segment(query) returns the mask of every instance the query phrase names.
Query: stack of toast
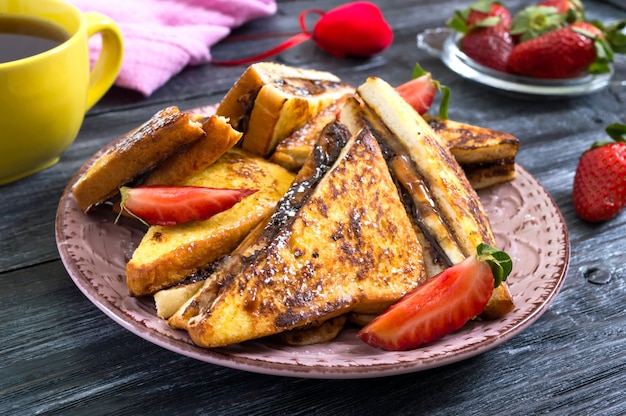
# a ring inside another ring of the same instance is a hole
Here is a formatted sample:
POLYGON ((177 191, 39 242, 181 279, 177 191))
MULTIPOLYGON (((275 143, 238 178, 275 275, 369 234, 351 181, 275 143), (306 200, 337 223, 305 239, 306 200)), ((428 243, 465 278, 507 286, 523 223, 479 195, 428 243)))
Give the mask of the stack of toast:
MULTIPOLYGON (((329 341, 348 323, 364 324, 430 277, 474 253, 478 243, 497 244, 475 190, 513 179, 518 140, 509 134, 418 114, 384 81, 372 76, 356 89, 330 73, 264 62, 251 65, 234 85, 212 115, 188 113, 171 106, 154 115, 146 124, 117 142, 76 182, 72 193, 86 214, 95 206, 115 199, 119 186, 150 184, 185 185, 258 190, 231 208, 207 220, 169 226, 150 226, 127 265, 126 275, 130 296, 154 296, 157 314, 175 328, 186 330, 196 345, 215 348, 271 335, 293 345, 329 341)), ((486 318, 499 318, 513 309, 513 301, 505 283, 497 289, 482 315, 486 318)))

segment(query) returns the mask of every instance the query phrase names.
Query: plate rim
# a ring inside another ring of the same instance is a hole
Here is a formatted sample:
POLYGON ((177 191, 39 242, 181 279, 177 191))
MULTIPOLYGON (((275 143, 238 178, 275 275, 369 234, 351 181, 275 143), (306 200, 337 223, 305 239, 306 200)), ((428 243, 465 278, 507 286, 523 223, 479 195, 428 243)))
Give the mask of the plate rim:
POLYGON ((570 261, 570 243, 566 223, 558 206, 546 189, 526 170, 520 164, 515 164, 518 174, 526 175, 550 203, 561 229, 563 255, 561 259, 560 274, 557 278, 548 296, 530 312, 494 336, 490 336, 488 342, 482 342, 469 348, 444 357, 429 357, 417 360, 378 364, 374 366, 315 366, 287 363, 283 363, 237 356, 227 352, 227 348, 206 349, 175 340, 147 327, 141 328, 136 321, 123 319, 129 315, 98 294, 95 288, 89 284, 68 250, 63 225, 65 221, 66 204, 74 202, 71 192, 71 188, 81 175, 113 142, 99 151, 78 170, 66 187, 59 202, 55 224, 55 236, 59 253, 63 264, 73 282, 86 297, 91 302, 106 315, 124 328, 147 341, 173 352, 201 361, 234 369, 269 375, 318 379, 351 379, 383 377, 422 371, 447 365, 468 359, 488 351, 519 334, 538 319, 550 306, 558 294, 566 278, 570 261), (171 346, 173 342, 177 344, 178 349, 171 346))

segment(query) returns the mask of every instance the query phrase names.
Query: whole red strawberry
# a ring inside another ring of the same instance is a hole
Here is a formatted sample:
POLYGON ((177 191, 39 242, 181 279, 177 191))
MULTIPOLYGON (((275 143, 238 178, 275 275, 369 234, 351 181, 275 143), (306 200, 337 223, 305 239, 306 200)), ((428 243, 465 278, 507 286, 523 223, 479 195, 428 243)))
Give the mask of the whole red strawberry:
POLYGON ((606 221, 616 216, 626 205, 626 125, 615 123, 607 127, 605 132, 616 141, 596 143, 588 150, 583 153, 580 159, 575 173, 572 197, 575 210, 582 219, 591 222, 606 221))
POLYGON ((508 63, 510 71, 517 74, 536 78, 551 79, 562 79, 578 77, 584 75, 592 68, 596 72, 608 72, 608 63, 612 58, 612 52, 604 40, 602 31, 590 23, 584 22, 576 22, 564 28, 551 31, 532 39, 524 41, 515 46, 510 55, 508 63), (596 48, 597 43, 601 48, 596 48), (597 51, 602 51, 601 56, 597 51))
POLYGON ((460 47, 467 56, 482 65, 503 72, 507 69, 508 58, 514 46, 513 39, 509 32, 511 25, 511 16, 507 8, 501 3, 488 0, 479 0, 471 5, 466 9, 460 11, 456 10, 453 18, 449 19, 447 23, 451 28, 465 35, 462 39, 460 47))
POLYGON ((462 51, 469 57, 478 63, 489 68, 502 72, 506 72, 508 68, 508 64, 511 54, 514 49, 514 44, 513 39, 509 32, 502 26, 496 25, 487 27, 477 27, 468 32, 462 39, 461 44, 462 51))

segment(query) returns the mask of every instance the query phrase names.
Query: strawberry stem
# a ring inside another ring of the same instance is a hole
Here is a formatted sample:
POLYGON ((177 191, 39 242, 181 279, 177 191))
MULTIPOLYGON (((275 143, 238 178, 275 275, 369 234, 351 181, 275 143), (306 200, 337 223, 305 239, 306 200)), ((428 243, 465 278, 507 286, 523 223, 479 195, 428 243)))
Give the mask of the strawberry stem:
POLYGON ((591 23, 602 31, 610 49, 615 53, 622 54, 626 53, 626 34, 623 29, 626 28, 626 20, 620 20, 604 25, 601 21, 595 20, 590 22, 591 23))
POLYGON ((498 287, 501 283, 507 279, 512 270, 513 265, 512 260, 507 253, 487 244, 481 243, 477 248, 477 258, 481 261, 487 262, 491 268, 494 279, 494 288, 498 287))
POLYGON ((557 9, 553 7, 543 6, 529 6, 522 10, 513 18, 512 27, 510 33, 513 35, 520 35, 520 42, 532 39, 540 36, 548 32, 564 27, 566 23, 566 15, 559 13, 557 9))

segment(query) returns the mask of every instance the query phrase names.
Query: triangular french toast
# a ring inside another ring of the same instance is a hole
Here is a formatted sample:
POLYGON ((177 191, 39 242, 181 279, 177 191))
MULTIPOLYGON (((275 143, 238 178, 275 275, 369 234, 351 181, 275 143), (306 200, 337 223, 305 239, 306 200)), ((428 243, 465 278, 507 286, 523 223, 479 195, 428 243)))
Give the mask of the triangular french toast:
MULTIPOLYGON (((380 78, 370 77, 357 88, 357 93, 362 101, 358 103, 354 97, 349 99, 340 116, 353 133, 364 128, 370 128, 383 149, 389 168, 407 204, 413 206, 414 218, 420 232, 425 261, 431 276, 475 253, 478 245, 482 243, 496 246, 496 240, 481 202, 444 140, 436 134, 427 122, 387 83, 380 78)), ((514 305, 506 284, 502 283, 496 290, 485 310, 485 316, 494 317, 502 316, 512 310, 514 305)))
POLYGON ((217 347, 241 342, 325 321, 348 312, 379 313, 425 279, 421 247, 375 139, 367 129, 352 135, 341 123, 333 122, 326 127, 309 159, 261 232, 255 234, 257 238, 236 251, 245 255, 228 257, 203 286, 173 317, 176 327, 187 329, 195 344, 205 347, 217 347))

